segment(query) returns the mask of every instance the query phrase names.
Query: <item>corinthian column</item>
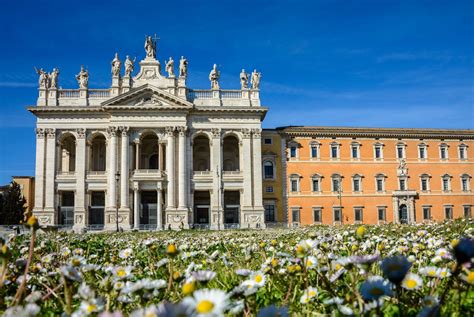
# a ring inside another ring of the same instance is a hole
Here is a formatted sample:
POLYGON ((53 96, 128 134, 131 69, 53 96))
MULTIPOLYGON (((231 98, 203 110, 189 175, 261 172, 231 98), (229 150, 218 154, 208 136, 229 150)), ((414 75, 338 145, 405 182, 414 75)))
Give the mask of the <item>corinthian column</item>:
POLYGON ((167 179, 168 183, 167 188, 167 209, 172 209, 176 208, 175 193, 175 161, 174 155, 175 153, 174 143, 175 143, 174 131, 174 127, 166 127, 167 138, 166 157, 166 161, 167 179))
POLYGON ((74 229, 79 230, 85 226, 87 217, 85 205, 85 180, 86 150, 86 131, 83 127, 76 130, 77 134, 76 147, 76 163, 75 167, 76 183, 75 203, 74 214, 74 229))
POLYGON ((179 140, 178 157, 178 196, 178 203, 179 209, 187 209, 187 191, 186 168, 186 127, 178 127, 177 129, 179 133, 179 137, 178 142, 179 140))
POLYGON ((44 207, 44 183, 45 177, 44 173, 45 169, 45 130, 37 127, 36 132, 36 156, 35 179, 35 202, 34 213, 42 212, 44 207))
POLYGON ((251 129, 242 129, 243 141, 242 155, 243 159, 243 207, 244 211, 247 211, 253 209, 252 204, 253 206, 252 195, 253 188, 252 179, 252 160, 251 137, 251 129))
POLYGON ((120 206, 120 211, 130 211, 129 204, 129 168, 128 170, 129 164, 129 137, 128 135, 129 127, 121 127, 121 185, 120 199, 121 197, 120 206))
MULTIPOLYGON (((55 180, 56 158, 56 131, 53 127, 45 130, 47 134, 46 149, 46 160, 45 193, 45 204, 44 211, 47 212, 54 213, 55 208, 54 204, 55 200, 55 180)), ((56 224, 51 222, 50 224, 56 224)))
POLYGON ((254 199, 253 204, 255 209, 259 211, 263 211, 262 190, 262 168, 261 145, 261 129, 252 129, 253 133, 253 152, 253 181, 254 199))
POLYGON ((115 210, 116 206, 116 184, 115 175, 117 171, 117 127, 109 127, 107 131, 109 133, 108 152, 108 164, 107 168, 108 188, 108 204, 109 210, 115 210))

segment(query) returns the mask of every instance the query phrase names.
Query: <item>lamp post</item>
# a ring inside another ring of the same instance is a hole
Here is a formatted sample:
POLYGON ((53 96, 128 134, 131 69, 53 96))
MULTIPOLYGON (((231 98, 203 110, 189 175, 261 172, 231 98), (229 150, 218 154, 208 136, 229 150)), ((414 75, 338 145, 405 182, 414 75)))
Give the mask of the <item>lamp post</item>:
POLYGON ((120 172, 117 171, 115 174, 115 178, 116 182, 115 187, 116 185, 116 232, 119 232, 119 223, 118 216, 119 218, 118 207, 119 203, 118 194, 118 184, 120 177, 120 172))

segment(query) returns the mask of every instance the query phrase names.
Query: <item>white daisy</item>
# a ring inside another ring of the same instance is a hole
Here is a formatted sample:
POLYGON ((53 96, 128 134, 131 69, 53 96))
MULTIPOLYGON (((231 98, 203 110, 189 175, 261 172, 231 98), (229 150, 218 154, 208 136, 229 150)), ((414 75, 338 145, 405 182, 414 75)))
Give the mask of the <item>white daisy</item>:
POLYGON ((119 256, 120 258, 125 259, 131 256, 132 254, 132 250, 131 248, 127 248, 125 249, 121 251, 120 250, 119 256))
POLYGON ((423 282, 420 276, 416 274, 412 273, 408 273, 405 277, 402 282, 402 287, 403 287, 408 290, 416 290, 422 287, 423 283, 423 282))
POLYGON ((318 261, 316 257, 312 256, 308 256, 305 261, 305 266, 306 264, 307 269, 312 269, 316 267, 318 263, 318 261))
POLYGON ((228 295, 224 291, 217 289, 202 289, 194 292, 192 297, 187 297, 183 299, 182 304, 186 306, 195 312, 196 316, 223 316, 226 309, 228 305, 228 295))
POLYGON ((305 304, 309 303, 316 295, 317 297, 318 291, 317 293, 317 288, 313 287, 308 287, 308 289, 306 289, 300 299, 300 303, 305 304))

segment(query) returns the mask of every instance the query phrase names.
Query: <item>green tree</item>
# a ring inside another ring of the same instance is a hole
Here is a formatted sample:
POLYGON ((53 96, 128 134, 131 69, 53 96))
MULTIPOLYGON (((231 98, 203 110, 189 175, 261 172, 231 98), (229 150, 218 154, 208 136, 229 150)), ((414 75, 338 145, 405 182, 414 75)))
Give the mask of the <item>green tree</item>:
POLYGON ((0 201, 1 205, 0 210, 1 214, 0 219, 0 224, 5 225, 15 225, 19 224, 23 217, 26 207, 25 208, 26 198, 22 195, 20 186, 17 182, 12 181, 8 189, 4 194, 2 199, 0 201))

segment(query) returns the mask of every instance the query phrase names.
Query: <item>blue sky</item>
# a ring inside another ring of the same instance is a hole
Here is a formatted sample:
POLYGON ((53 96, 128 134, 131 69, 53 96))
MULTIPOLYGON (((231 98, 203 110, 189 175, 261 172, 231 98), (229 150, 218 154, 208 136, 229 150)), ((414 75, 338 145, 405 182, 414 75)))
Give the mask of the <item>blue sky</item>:
POLYGON ((262 126, 269 128, 286 125, 312 125, 402 127, 474 128, 473 92, 474 88, 474 1, 328 1, 136 1, 16 1, 2 2, 0 25, 2 33, 0 56, 0 184, 7 183, 12 175, 34 175, 35 143, 35 117, 25 110, 26 106, 35 104, 37 96, 37 78, 33 67, 60 68, 60 85, 65 88, 77 88, 74 77, 83 63, 90 71, 90 86, 104 88, 110 85, 110 62, 116 51, 122 58, 127 54, 142 59, 144 35, 157 33, 161 39, 158 44, 158 57, 162 62, 170 56, 177 60, 184 54, 189 60, 189 86, 196 88, 209 88, 207 76, 214 62, 221 68, 221 88, 239 88, 239 73, 242 68, 251 71, 254 67, 262 72, 261 96, 263 104, 271 108, 262 126))

